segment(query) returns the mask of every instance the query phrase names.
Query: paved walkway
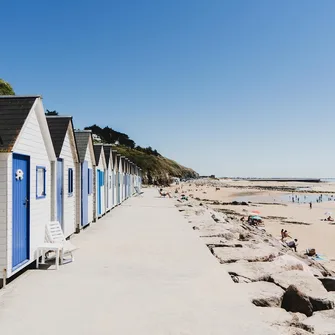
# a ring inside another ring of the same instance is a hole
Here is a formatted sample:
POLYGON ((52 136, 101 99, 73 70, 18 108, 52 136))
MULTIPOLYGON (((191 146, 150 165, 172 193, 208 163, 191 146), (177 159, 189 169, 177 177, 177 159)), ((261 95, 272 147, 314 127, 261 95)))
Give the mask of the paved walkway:
POLYGON ((173 205, 173 200, 158 198, 157 191, 148 189, 143 196, 130 199, 80 234, 71 239, 80 249, 76 251, 75 262, 63 266, 58 270, 30 270, 8 285, 6 289, 0 291, 0 329, 2 334, 21 335, 57 334, 86 335, 114 334, 121 335, 165 335, 180 334, 184 335, 249 334, 274 334, 260 323, 260 311, 247 302, 246 297, 239 295, 238 286, 234 283, 173 205))

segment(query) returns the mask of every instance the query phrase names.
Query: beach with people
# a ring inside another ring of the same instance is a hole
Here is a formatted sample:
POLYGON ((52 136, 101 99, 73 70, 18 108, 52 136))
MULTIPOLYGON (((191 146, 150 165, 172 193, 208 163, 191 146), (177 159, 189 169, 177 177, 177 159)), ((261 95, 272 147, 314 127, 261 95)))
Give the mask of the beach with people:
POLYGON ((224 179, 203 178, 180 184, 168 189, 172 194, 176 191, 204 203, 215 210, 237 219, 247 222, 250 214, 257 214, 261 219, 260 227, 281 241, 281 231, 286 231, 288 235, 283 242, 290 243, 296 239, 297 252, 303 253, 308 249, 315 249, 320 261, 330 269, 335 270, 335 225, 333 219, 335 212, 335 182, 329 181, 314 183, 295 181, 289 182, 267 181, 256 181, 224 179))

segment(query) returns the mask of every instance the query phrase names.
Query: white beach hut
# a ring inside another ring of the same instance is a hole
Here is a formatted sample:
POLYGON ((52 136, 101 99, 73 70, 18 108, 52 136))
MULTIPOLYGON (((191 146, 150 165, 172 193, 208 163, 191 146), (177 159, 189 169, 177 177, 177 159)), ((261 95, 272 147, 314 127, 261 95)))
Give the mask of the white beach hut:
POLYGON ((105 193, 105 195, 106 211, 107 211, 111 210, 114 206, 114 166, 112 150, 112 146, 110 145, 105 145, 103 146, 106 163, 106 182, 105 184, 107 189, 105 193))
POLYGON ((115 149, 114 151, 113 149, 113 158, 114 166, 113 164, 114 170, 114 206, 116 206, 120 204, 120 196, 119 177, 119 164, 120 156, 115 149))
POLYGON ((94 152, 92 135, 91 131, 87 130, 82 131, 80 130, 76 130, 75 135, 78 151, 80 163, 80 172, 77 177, 77 192, 80 192, 80 202, 77 203, 77 214, 80 218, 80 222, 79 229, 83 228, 91 223, 95 221, 95 165, 96 165, 94 152))
POLYGON ((94 149, 96 165, 96 217, 99 218, 106 213, 106 185, 105 187, 106 181, 106 176, 107 168, 105 155, 103 145, 99 144, 94 144, 94 149))
POLYGON ((77 213, 77 203, 79 203, 81 198, 80 189, 77 185, 77 177, 80 170, 79 157, 74 132, 72 117, 64 116, 47 116, 47 121, 57 160, 56 169, 56 184, 55 211, 53 216, 61 225, 65 237, 72 235, 80 227, 80 216, 78 211, 77 213))
POLYGON ((16 96, 1 96, 0 101, 0 237, 0 278, 10 277, 35 260, 37 247, 45 241, 45 225, 51 218, 54 186, 52 182, 56 158, 45 115, 41 97, 35 96, 20 97, 16 96))
POLYGON ((119 173, 120 177, 121 201, 122 203, 125 199, 125 190, 126 186, 125 181, 125 157, 123 156, 120 157, 119 173))

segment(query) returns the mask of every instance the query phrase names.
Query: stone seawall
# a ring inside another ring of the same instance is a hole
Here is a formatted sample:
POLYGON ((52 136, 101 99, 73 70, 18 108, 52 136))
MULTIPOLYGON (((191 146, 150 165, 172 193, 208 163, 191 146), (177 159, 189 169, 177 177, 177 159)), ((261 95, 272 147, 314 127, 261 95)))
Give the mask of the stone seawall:
POLYGON ((176 200, 176 206, 191 227, 199 236, 209 249, 230 275, 233 282, 235 282, 255 306, 263 309, 265 321, 275 328, 279 330, 281 334, 297 334, 335 335, 335 274, 319 262, 294 252, 279 240, 266 232, 264 228, 254 227, 218 212, 197 200, 191 199, 188 201, 176 200))

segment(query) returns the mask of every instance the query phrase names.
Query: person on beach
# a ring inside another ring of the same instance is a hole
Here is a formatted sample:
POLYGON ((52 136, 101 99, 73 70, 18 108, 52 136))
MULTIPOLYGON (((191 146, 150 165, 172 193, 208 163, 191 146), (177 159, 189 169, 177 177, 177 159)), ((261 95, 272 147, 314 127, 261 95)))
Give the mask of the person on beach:
POLYGON ((312 202, 310 202, 309 205, 310 205, 310 209, 312 209, 312 202))
POLYGON ((169 196, 167 197, 171 198, 171 194, 168 192, 164 192, 163 189, 160 189, 159 192, 162 197, 164 197, 169 196))
POLYGON ((296 239, 293 240, 288 242, 286 242, 286 245, 292 249, 294 249, 295 252, 297 252, 298 240, 296 239))
POLYGON ((289 231, 285 230, 282 229, 281 231, 282 241, 286 238, 292 238, 288 233, 288 232, 289 231))

